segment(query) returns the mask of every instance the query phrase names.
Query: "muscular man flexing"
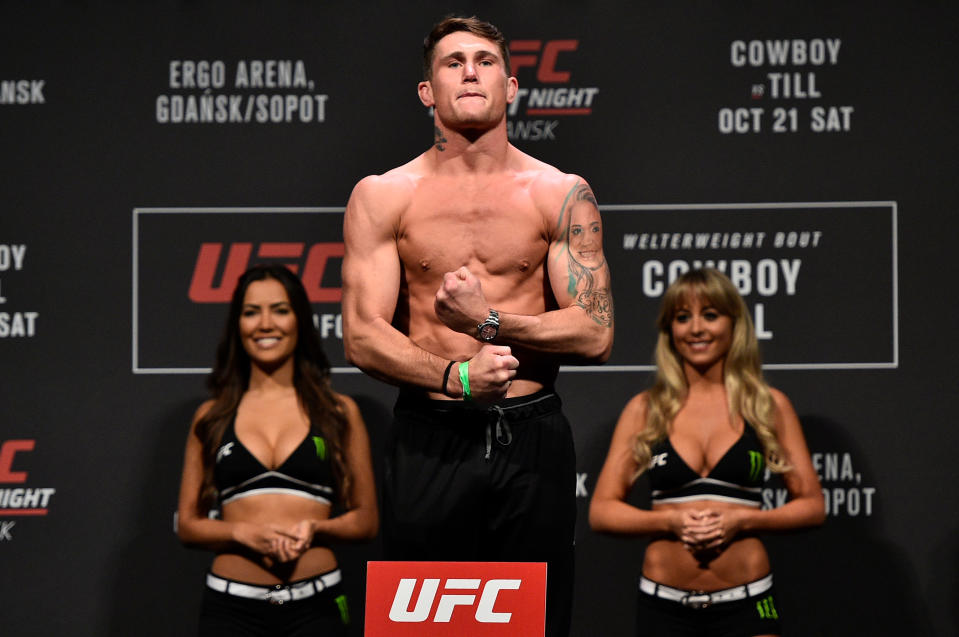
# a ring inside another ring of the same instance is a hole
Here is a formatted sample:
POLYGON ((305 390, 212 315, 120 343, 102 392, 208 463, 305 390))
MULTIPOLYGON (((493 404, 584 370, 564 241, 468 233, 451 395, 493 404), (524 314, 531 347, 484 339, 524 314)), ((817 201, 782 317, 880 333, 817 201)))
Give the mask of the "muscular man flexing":
POLYGON ((346 209, 343 307, 346 357, 367 374, 401 387, 387 456, 383 498, 383 538, 388 559, 487 561, 544 561, 548 562, 547 635, 567 635, 572 594, 573 536, 575 521, 575 459, 570 431, 552 387, 560 364, 596 364, 608 359, 613 339, 613 311, 609 272, 602 250, 602 225, 596 201, 586 182, 524 154, 508 142, 505 111, 518 92, 505 41, 496 27, 475 18, 448 18, 436 25, 424 43, 424 80, 417 86, 421 102, 434 110, 435 144, 411 162, 378 176, 369 176, 357 183, 346 209))

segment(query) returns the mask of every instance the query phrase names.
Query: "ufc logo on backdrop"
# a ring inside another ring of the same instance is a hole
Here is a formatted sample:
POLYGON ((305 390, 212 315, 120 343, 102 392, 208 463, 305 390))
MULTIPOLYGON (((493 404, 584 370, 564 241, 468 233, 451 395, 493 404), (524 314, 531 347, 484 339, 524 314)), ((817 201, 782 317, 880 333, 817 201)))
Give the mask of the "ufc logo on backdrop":
POLYGON ((540 563, 415 562, 368 562, 366 637, 487 637, 544 635, 545 608, 546 564, 540 563))
POLYGON ((344 255, 344 242, 322 242, 313 244, 307 249, 304 242, 262 242, 257 245, 254 259, 254 242, 237 242, 229 244, 224 258, 224 242, 207 242, 200 246, 189 289, 189 299, 195 303, 224 303, 229 302, 239 276, 254 263, 269 261, 285 263, 293 273, 299 274, 311 303, 337 303, 341 301, 342 287, 324 287, 324 278, 331 260, 335 262, 336 274, 339 282, 339 261, 344 255), (218 272, 222 273, 216 282, 218 272))
POLYGON ((566 71, 560 71, 556 67, 560 52, 577 50, 579 43, 576 39, 561 39, 559 40, 547 40, 544 47, 542 40, 514 40, 510 42, 509 48, 511 56, 512 71, 515 76, 522 67, 536 68, 536 78, 539 83, 565 83, 570 81, 570 73, 566 71))
POLYGON ((509 138, 535 141, 555 138, 555 130, 560 126, 560 120, 534 118, 569 116, 587 116, 592 114, 601 87, 593 86, 572 85, 572 68, 583 68, 572 63, 583 58, 578 51, 580 44, 578 39, 524 39, 511 41, 509 47, 511 54, 512 70, 521 83, 514 99, 509 106, 507 127, 509 138))
POLYGON ((35 444, 35 440, 6 440, 0 447, 0 483, 22 483, 27 481, 27 472, 23 471, 14 471, 13 466, 14 458, 17 453, 33 451, 35 444))

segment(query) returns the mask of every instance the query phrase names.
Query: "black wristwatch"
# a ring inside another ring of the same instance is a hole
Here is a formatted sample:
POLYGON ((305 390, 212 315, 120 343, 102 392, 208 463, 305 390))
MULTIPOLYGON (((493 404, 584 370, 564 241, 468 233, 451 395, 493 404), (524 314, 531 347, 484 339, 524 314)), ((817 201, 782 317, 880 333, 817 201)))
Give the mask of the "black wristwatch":
POLYGON ((481 323, 477 325, 477 338, 482 341, 491 342, 496 338, 499 328, 499 315, 497 311, 493 309, 489 309, 489 313, 486 319, 481 323))

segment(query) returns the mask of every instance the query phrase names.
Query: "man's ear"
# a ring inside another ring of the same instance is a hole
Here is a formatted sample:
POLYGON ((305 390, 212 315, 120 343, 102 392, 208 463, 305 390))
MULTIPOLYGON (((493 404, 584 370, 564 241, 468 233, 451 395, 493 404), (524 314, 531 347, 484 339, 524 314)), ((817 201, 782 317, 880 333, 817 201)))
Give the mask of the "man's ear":
POLYGON ((507 78, 507 91, 506 93, 507 103, 510 104, 515 100, 518 90, 518 82, 514 75, 507 78))
POLYGON ((418 85, 417 89, 420 100, 427 107, 433 107, 435 103, 433 96, 432 87, 430 81, 421 81, 418 85))

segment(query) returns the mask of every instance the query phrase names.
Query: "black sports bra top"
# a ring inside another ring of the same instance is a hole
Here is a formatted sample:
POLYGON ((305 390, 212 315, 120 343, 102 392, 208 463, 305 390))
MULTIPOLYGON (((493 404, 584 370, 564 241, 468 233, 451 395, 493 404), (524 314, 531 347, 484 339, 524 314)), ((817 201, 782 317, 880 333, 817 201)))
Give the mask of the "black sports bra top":
POLYGON ((759 508, 761 504, 761 494, 765 476, 765 458, 757 435, 750 424, 745 422, 743 434, 704 478, 689 467, 672 445, 668 436, 652 445, 650 464, 648 472, 652 490, 651 503, 676 503, 703 500, 727 502, 759 508))
POLYGON ((225 431, 216 455, 214 470, 214 483, 218 491, 221 506, 235 500, 254 495, 267 494, 287 494, 310 499, 327 504, 332 504, 336 495, 335 482, 330 459, 330 452, 324 438, 310 432, 283 463, 273 470, 266 468, 238 439, 235 432, 235 422, 231 422, 225 431))

